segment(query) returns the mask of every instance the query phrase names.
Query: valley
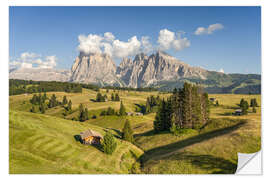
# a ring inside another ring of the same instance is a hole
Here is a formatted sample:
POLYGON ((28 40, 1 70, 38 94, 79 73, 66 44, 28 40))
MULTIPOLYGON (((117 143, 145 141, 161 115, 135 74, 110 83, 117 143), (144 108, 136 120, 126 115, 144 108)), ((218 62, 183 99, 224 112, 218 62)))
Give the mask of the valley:
MULTIPOLYGON (((153 123, 156 113, 152 112, 141 116, 120 116, 116 115, 100 116, 101 111, 106 110, 109 106, 118 111, 120 107, 120 101, 95 102, 90 99, 96 99, 97 91, 83 88, 81 93, 47 92, 47 97, 51 97, 54 93, 60 102, 65 95, 72 103, 72 112, 64 117, 64 107, 58 106, 46 110, 45 114, 29 112, 31 105, 30 100, 34 94, 13 95, 9 97, 10 117, 10 174, 41 174, 45 173, 54 174, 76 174, 80 173, 87 174, 115 174, 121 173, 125 174, 132 173, 155 174, 215 174, 220 173, 231 174, 235 172, 237 165, 237 152, 252 153, 261 149, 261 95, 227 94, 210 94, 209 97, 219 101, 219 106, 212 105, 210 109, 210 122, 200 130, 191 129, 179 135, 175 135, 168 131, 155 133, 153 129, 153 123), (114 135, 118 145, 116 151, 111 155, 104 154, 100 149, 93 146, 86 146, 75 140, 74 136, 88 129, 92 129, 104 135, 107 131, 111 131, 114 135), (256 113, 252 113, 250 107, 248 115, 236 116, 232 114, 238 107, 239 102, 243 98, 249 102, 255 97, 259 105, 256 109, 256 113), (134 136, 133 144, 121 139, 121 134, 126 118, 130 121, 134 136), (79 104, 81 104, 88 109, 89 119, 83 122, 73 120, 79 115, 79 104)), ((152 95, 162 98, 168 98, 171 94, 157 91, 143 92, 123 90, 112 90, 100 89, 99 93, 111 97, 111 93, 118 93, 121 100, 127 112, 135 112, 137 106, 146 104, 146 98, 152 95)))

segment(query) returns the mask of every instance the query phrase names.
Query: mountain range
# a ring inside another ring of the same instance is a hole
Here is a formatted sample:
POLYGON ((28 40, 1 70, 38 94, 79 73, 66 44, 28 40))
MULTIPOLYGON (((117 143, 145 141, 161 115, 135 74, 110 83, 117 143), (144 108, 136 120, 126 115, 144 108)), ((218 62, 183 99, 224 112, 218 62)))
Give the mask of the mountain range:
POLYGON ((153 87, 162 90, 170 91, 171 89, 182 87, 184 82, 199 83, 210 93, 245 93, 257 94, 261 93, 261 75, 255 74, 227 74, 215 71, 211 71, 198 67, 193 67, 162 51, 157 51, 156 53, 149 55, 142 53, 136 55, 133 60, 129 58, 124 58, 118 67, 108 54, 85 54, 81 52, 74 62, 71 70, 39 69, 17 69, 10 71, 9 78, 12 79, 16 79, 52 81, 64 81, 97 84, 101 86, 111 85, 109 86, 131 87, 135 88, 144 87, 153 87))

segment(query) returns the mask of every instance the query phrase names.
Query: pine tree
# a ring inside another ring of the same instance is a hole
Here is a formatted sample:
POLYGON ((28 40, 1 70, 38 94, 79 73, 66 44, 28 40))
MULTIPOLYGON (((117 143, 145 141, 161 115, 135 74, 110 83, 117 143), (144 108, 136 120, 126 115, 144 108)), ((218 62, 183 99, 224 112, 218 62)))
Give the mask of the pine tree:
POLYGON ((182 110, 183 120, 182 124, 184 128, 192 128, 192 91, 191 84, 185 83, 184 82, 183 93, 182 110))
POLYGON ((84 113, 84 118, 83 119, 84 121, 89 119, 89 117, 88 108, 85 108, 84 113))
POLYGON ((151 108, 150 104, 149 100, 150 101, 148 96, 146 103, 146 104, 145 110, 146 108, 145 112, 147 113, 150 113, 151 112, 151 108))
POLYGON ((242 107, 245 100, 242 98, 240 101, 240 105, 238 106, 242 107))
POLYGON ((43 115, 45 112, 45 106, 43 102, 40 106, 40 111, 43 115))
POLYGON ((84 121, 85 113, 84 108, 82 104, 80 104, 79 107, 79 118, 78 116, 79 121, 83 122, 84 121))
POLYGON ((68 102, 66 96, 64 96, 62 101, 62 105, 66 105, 68 102))
POLYGON ((241 108, 243 116, 244 114, 245 116, 248 112, 248 108, 249 108, 248 102, 244 100, 242 103, 241 108))
POLYGON ((111 101, 115 101, 115 98, 113 92, 111 95, 111 101))
POLYGON ((164 130, 164 120, 163 122, 165 115, 166 117, 165 110, 165 102, 163 99, 158 108, 158 112, 156 114, 155 119, 153 123, 155 132, 159 132, 164 130))
POLYGON ((115 96, 115 101, 120 101, 120 98, 117 92, 115 96))
POLYGON ((97 93, 96 100, 97 102, 101 102, 102 101, 102 97, 101 93, 97 93))
POLYGON ((122 116, 126 115, 126 111, 124 106, 121 100, 120 106, 119 115, 122 116))
POLYGON ((102 144, 104 153, 109 154, 111 155, 115 150, 117 146, 117 143, 113 135, 109 132, 110 131, 106 132, 105 136, 104 136, 102 144))
POLYGON ((67 111, 70 112, 72 111, 72 104, 71 100, 69 100, 67 108, 67 111))
POLYGON ((128 121, 127 119, 124 125, 123 130, 122 129, 123 134, 122 138, 127 141, 132 142, 133 142, 133 131, 131 127, 129 119, 128 121))

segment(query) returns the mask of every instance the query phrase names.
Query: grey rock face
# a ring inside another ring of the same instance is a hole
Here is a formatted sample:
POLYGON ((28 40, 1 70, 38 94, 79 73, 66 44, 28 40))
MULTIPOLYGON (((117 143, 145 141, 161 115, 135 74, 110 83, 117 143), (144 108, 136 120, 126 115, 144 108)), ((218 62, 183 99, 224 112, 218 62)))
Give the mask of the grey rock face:
POLYGON ((61 81, 66 82, 64 81, 69 81, 70 79, 71 72, 67 70, 48 69, 38 68, 21 68, 19 69, 18 69, 10 71, 9 75, 9 79, 20 79, 25 80, 44 81, 61 81))
POLYGON ((149 57, 144 54, 140 54, 135 57, 133 62, 129 60, 123 60, 118 69, 117 73, 120 78, 125 82, 126 86, 133 87, 145 87, 155 83, 155 82, 162 81, 174 80, 182 78, 189 78, 193 77, 195 78, 206 79, 207 71, 201 68, 196 67, 192 67, 177 59, 163 52, 159 51, 157 53, 150 56, 149 57))
POLYGON ((26 69, 10 70, 10 78, 17 79, 44 81, 67 81, 85 83, 96 83, 102 85, 112 85, 133 87, 136 88, 149 86, 161 81, 177 80, 183 78, 192 78, 206 79, 209 71, 196 67, 192 67, 177 59, 163 52, 159 51, 149 56, 143 53, 136 55, 133 61, 125 57, 117 68, 111 57, 106 54, 93 54, 87 55, 82 53, 76 58, 70 72, 66 70, 44 69, 26 69))
POLYGON ((73 82, 90 83, 99 83, 102 85, 108 84, 111 85, 117 84, 121 84, 115 73, 116 71, 116 66, 115 64, 109 55, 105 54, 94 54, 86 55, 82 53, 80 53, 80 54, 76 59, 71 69, 71 74, 72 72, 71 79, 69 79, 73 82))

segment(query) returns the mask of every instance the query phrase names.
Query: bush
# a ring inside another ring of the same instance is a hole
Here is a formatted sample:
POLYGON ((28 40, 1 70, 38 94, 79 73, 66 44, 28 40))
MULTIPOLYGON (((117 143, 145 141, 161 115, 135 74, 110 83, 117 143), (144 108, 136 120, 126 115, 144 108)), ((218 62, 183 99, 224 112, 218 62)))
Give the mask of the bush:
POLYGON ((113 135, 109 131, 105 134, 102 144, 102 146, 104 153, 109 154, 111 155, 115 150, 117 146, 117 143, 113 135))
POLYGON ((98 116, 94 115, 93 114, 92 119, 96 119, 97 117, 98 116))

